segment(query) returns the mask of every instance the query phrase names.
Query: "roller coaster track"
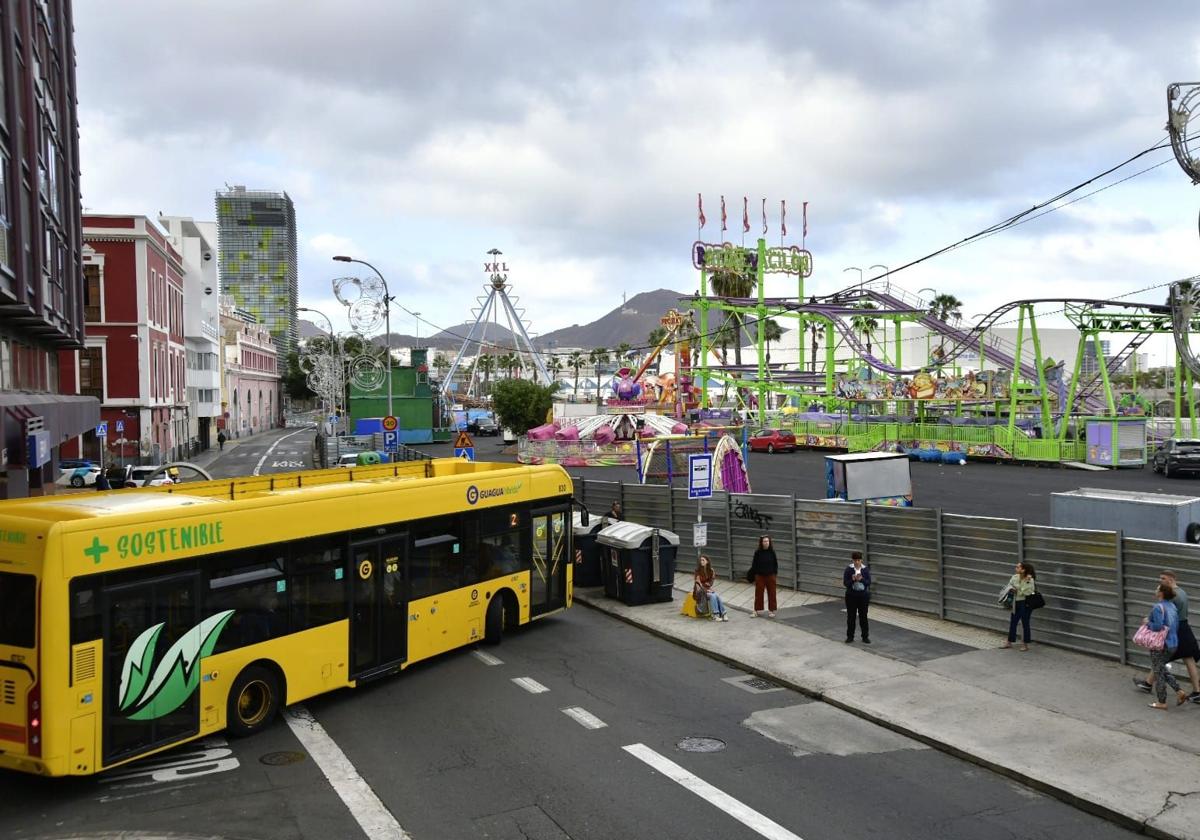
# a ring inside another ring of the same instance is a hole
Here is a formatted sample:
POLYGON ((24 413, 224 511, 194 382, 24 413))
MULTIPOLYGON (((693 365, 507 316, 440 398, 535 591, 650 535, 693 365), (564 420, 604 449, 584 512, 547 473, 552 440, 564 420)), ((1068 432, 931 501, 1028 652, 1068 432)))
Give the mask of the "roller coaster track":
MULTIPOLYGON (((1200 362, 1187 345, 1187 327, 1200 307, 1200 286, 1188 285, 1186 290, 1177 291, 1183 284, 1172 286, 1172 305, 1136 303, 1127 301, 1084 298, 1038 298, 1013 301, 998 307, 967 329, 959 328, 934 317, 921 302, 911 303, 905 299, 912 297, 901 290, 866 284, 847 288, 834 294, 802 303, 793 298, 772 298, 764 302, 772 308, 817 316, 831 322, 841 338, 871 368, 890 375, 910 375, 933 370, 951 363, 964 353, 979 347, 981 337, 1007 319, 1023 306, 1053 306, 1057 309, 1072 307, 1079 309, 1135 309, 1155 314, 1171 314, 1175 325, 1176 343, 1182 357, 1196 375, 1200 377, 1200 362), (867 314, 858 304, 869 301, 876 306, 868 311, 871 317, 907 315, 945 340, 942 345, 944 353, 940 362, 912 367, 896 366, 868 351, 853 324, 854 318, 867 314), (1176 295, 1186 304, 1175 304, 1176 295), (1180 323, 1185 337, 1180 341, 1180 323)), ((1106 404, 1098 392, 1098 384, 1089 381, 1075 398, 1090 411, 1103 411, 1106 404)), ((801 384, 824 382, 824 377, 806 373, 776 371, 776 365, 770 365, 773 381, 801 384)), ((988 358, 1011 370, 1016 361, 1014 353, 991 344, 984 349, 988 358)), ((1119 369, 1118 360, 1123 362, 1141 343, 1131 342, 1119 358, 1107 361, 1111 374, 1119 369)), ((1038 382, 1038 370, 1034 364, 1021 363, 1020 374, 1028 382, 1038 382)), ((758 298, 721 298, 724 303, 739 307, 752 307, 758 304, 758 298)), ((743 374, 757 372, 755 367, 745 365, 735 371, 743 374)), ((718 368, 732 371, 732 366, 718 368)))

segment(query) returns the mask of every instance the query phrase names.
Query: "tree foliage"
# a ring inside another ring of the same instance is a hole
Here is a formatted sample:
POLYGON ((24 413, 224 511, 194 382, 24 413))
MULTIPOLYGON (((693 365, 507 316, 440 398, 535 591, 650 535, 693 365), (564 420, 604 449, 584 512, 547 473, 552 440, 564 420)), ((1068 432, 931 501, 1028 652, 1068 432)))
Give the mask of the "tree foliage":
POLYGON ((283 377, 283 385, 285 393, 294 401, 310 399, 316 395, 308 386, 306 374, 299 367, 299 354, 294 351, 287 355, 286 371, 283 377))
POLYGON ((542 386, 533 381, 522 379, 505 379, 497 382, 493 390, 493 407, 501 425, 519 435, 524 434, 531 428, 544 424, 552 405, 552 396, 557 389, 557 385, 542 386))

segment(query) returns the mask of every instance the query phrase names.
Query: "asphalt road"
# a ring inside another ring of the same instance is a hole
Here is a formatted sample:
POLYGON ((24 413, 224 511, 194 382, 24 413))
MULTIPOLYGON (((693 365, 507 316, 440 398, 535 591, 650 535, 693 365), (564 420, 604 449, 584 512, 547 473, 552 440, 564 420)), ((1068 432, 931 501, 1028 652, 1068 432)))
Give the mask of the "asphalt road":
MULTIPOLYGON (((767 685, 764 694, 731 683, 748 675, 580 606, 511 636, 484 661, 471 651, 456 652, 362 688, 313 699, 308 708, 400 825, 415 838, 584 839, 685 837, 706 840, 766 836, 730 815, 741 808, 760 827, 768 819, 800 838, 954 838, 1133 837, 1125 831, 1012 782, 789 691, 767 685), (676 764, 688 785, 710 784, 701 796, 645 760, 676 764), (564 711, 582 709, 605 725, 590 730, 564 711), (707 739, 716 752, 692 752, 680 747, 686 739, 707 739), (513 681, 524 677, 547 689, 535 694, 513 681)), ((13 837, 57 838, 118 831, 177 832, 198 837, 319 838, 364 836, 289 727, 281 722, 257 737, 183 749, 94 779, 49 780, 6 775, 0 806, 0 832, 13 837)))
MULTIPOLYGON (((122 832, 271 840, 366 836, 351 812, 363 813, 362 796, 345 795, 346 779, 360 778, 396 822, 418 840, 473 837, 521 840, 644 838, 864 837, 917 838, 1133 837, 1127 832, 1008 780, 782 688, 755 684, 749 675, 580 606, 511 635, 501 647, 455 652, 366 686, 316 698, 304 705, 348 761, 335 787, 317 765, 319 756, 283 721, 250 739, 213 738, 93 778, 49 780, 0 773, 0 836, 30 838, 96 837, 122 832), (698 739, 713 752, 687 750, 687 739, 698 739), (770 834, 772 824, 791 834, 770 834)), ((308 452, 309 433, 286 430, 231 445, 209 468, 217 477, 287 471, 308 452)), ((780 456, 751 468, 763 473, 820 461, 810 456, 780 456)))

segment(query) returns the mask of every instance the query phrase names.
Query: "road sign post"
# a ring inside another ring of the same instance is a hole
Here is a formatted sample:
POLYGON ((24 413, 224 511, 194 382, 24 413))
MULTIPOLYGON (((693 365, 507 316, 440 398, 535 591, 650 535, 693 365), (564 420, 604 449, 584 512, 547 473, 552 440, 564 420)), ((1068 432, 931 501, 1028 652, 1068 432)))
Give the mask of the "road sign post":
POLYGON ((694 527, 693 540, 699 557, 701 548, 707 544, 707 526, 702 519, 702 506, 704 498, 710 498, 713 493, 713 457, 711 453, 695 453, 688 456, 688 498, 697 500, 697 520, 694 527))
POLYGON ((396 417, 391 415, 389 415, 382 418, 381 425, 385 432, 395 432, 398 428, 398 421, 396 417))
POLYGON ((385 452, 394 453, 399 451, 398 431, 384 431, 383 438, 385 452))
POLYGON ((470 461, 475 461, 474 445, 470 436, 464 431, 460 431, 457 436, 454 445, 454 458, 463 458, 470 461))
POLYGON ((100 463, 101 473, 104 469, 104 451, 106 447, 106 440, 108 433, 108 422, 102 421, 96 426, 96 435, 99 441, 100 463))

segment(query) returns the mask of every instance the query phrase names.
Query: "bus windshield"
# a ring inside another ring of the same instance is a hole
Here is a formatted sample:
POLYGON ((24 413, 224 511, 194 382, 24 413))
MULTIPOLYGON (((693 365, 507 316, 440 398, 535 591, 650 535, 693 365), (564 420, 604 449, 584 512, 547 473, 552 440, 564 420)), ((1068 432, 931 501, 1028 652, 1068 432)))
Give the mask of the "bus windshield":
POLYGON ((36 589, 36 579, 33 575, 4 572, 0 572, 0 645, 28 648, 35 647, 36 589))

